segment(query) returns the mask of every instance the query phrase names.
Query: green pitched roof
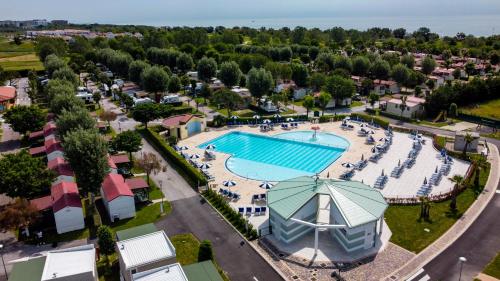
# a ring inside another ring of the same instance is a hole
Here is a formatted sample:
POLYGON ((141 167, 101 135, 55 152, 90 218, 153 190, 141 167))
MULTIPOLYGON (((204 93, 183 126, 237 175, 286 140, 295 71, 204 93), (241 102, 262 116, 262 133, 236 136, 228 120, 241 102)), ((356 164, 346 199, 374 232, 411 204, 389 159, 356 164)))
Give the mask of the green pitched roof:
POLYGON ((184 266, 183 265, 183 269, 189 281, 224 281, 220 275, 212 262, 213 261, 205 261, 201 262, 184 266))
POLYGON ((152 233, 158 231, 157 227, 152 223, 148 223, 150 224, 146 224, 134 227, 119 231, 116 232, 116 236, 118 241, 120 241, 152 233))
POLYGON ((39 281, 41 280, 46 258, 45 256, 42 257, 32 258, 28 260, 14 263, 11 272, 9 276, 9 281, 39 281))
POLYGON ((272 189, 268 191, 268 202, 269 208, 277 213, 283 218, 288 219, 292 216, 310 200, 318 194, 323 194, 330 195, 333 203, 341 213, 350 228, 352 227, 376 220, 381 217, 388 206, 380 191, 357 181, 347 181, 332 179, 319 179, 316 181, 311 177, 299 177, 278 183, 272 189))

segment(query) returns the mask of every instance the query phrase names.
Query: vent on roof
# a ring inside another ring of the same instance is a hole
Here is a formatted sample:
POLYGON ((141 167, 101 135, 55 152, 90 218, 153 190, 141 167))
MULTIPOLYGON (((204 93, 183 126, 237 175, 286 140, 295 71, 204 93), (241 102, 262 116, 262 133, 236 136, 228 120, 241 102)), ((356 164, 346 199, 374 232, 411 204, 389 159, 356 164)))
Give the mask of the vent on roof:
POLYGON ((55 271, 52 276, 53 279, 57 278, 57 274, 55 271))
POLYGON ((125 246, 124 244, 121 244, 120 249, 123 250, 124 250, 125 246))
POLYGON ((167 273, 169 273, 170 268, 168 266, 165 271, 167 273))

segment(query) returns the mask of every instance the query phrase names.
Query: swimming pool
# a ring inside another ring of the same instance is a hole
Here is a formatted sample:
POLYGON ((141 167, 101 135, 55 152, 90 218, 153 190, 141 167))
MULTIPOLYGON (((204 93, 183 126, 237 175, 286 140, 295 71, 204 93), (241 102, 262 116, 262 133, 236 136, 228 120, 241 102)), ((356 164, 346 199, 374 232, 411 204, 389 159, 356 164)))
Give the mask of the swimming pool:
POLYGON ((226 162, 226 168, 237 175, 247 178, 258 180, 279 181, 299 176, 308 175, 313 175, 323 170, 340 157, 349 146, 349 142, 345 139, 332 134, 324 133, 317 133, 317 140, 311 140, 313 131, 297 131, 279 134, 275 136, 267 136, 254 134, 243 132, 231 132, 197 146, 204 149, 208 144, 212 144, 216 146, 216 151, 233 155, 226 162))

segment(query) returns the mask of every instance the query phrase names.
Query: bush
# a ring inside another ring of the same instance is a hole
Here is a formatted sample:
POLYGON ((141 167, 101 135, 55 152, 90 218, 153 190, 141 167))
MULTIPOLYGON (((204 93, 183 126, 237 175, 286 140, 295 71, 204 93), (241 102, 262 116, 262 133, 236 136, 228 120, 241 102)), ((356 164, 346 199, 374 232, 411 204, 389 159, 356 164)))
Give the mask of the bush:
POLYGON ((206 261, 209 260, 213 260, 214 256, 213 253, 211 241, 207 240, 203 240, 200 245, 199 247, 198 258, 198 262, 206 261))
POLYGON ((251 240, 258 238, 258 233, 248 221, 247 219, 242 216, 227 203, 226 199, 215 191, 210 189, 205 190, 202 195, 221 213, 225 216, 228 221, 241 233, 248 239, 251 240))
POLYGON ((348 116, 344 114, 337 114, 335 115, 324 115, 319 117, 319 123, 325 123, 330 122, 331 119, 333 119, 333 121, 337 121, 342 120, 346 117, 348 116))
POLYGON ((172 114, 170 115, 178 115, 183 114, 192 113, 193 109, 192 107, 188 106, 177 106, 172 108, 170 113, 172 114))
POLYGON ((207 180, 201 172, 190 164, 170 146, 167 143, 163 138, 151 129, 140 128, 139 131, 160 153, 166 160, 173 164, 174 168, 187 180, 192 187, 196 189, 200 186, 207 184, 207 180))
POLYGON ((365 114, 359 113, 351 113, 351 118, 356 118, 364 120, 366 122, 370 122, 373 120, 374 123, 380 126, 385 128, 389 127, 389 122, 381 119, 377 117, 365 114))

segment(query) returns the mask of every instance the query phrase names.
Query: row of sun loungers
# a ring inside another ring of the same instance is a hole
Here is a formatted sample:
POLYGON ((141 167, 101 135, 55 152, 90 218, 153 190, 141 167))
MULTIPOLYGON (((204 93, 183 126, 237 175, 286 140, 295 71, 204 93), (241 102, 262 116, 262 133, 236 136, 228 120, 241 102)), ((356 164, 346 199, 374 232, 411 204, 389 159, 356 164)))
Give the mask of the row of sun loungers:
POLYGON ((252 197, 252 203, 260 201, 266 201, 266 194, 264 193, 262 194, 254 194, 252 197))
POLYGON ((205 177, 206 177, 208 181, 214 181, 215 179, 215 177, 207 170, 201 170, 201 171, 205 177))
POLYGON ((351 179, 354 175, 355 174, 355 170, 354 168, 346 171, 342 174, 340 176, 341 179, 347 180, 351 179))
POLYGON ((239 194, 235 192, 229 191, 231 190, 224 189, 220 188, 222 189, 219 189, 219 193, 224 196, 231 200, 239 200, 241 198, 240 194, 239 194))
POLYGON ((428 184, 423 184, 417 192, 417 195, 420 196, 427 196, 432 190, 432 186, 428 184))
POLYGON ((287 130, 292 129, 298 128, 298 123, 296 122, 292 122, 294 123, 282 123, 281 125, 281 129, 287 130))
POLYGON ((403 166, 407 167, 405 168, 410 168, 415 164, 416 160, 416 158, 414 157, 409 157, 411 158, 407 158, 403 164, 403 166))
POLYGON ((238 209, 238 213, 243 216, 244 215, 251 216, 252 214, 257 216, 261 215, 265 215, 267 210, 267 207, 239 207, 238 209))
POLYGON ((436 173, 433 173, 429 181, 430 184, 434 185, 438 185, 442 178, 442 176, 440 172, 436 173))
POLYGON ((382 175, 378 177, 374 185, 374 188, 381 189, 383 189, 388 180, 388 177, 386 175, 382 175))
POLYGON ((342 128, 340 129, 347 130, 353 130, 354 128, 354 126, 350 124, 348 124, 344 122, 343 122, 340 127, 342 128))
POLYGON ((367 166, 368 162, 367 160, 359 160, 356 164, 355 162, 355 166, 354 168, 359 171, 363 170, 363 168, 365 168, 367 166))
POLYGON ((399 165, 395 167, 391 173, 391 177, 399 178, 404 170, 404 166, 403 165, 399 165))
POLYGON ((373 154, 372 154, 369 159, 370 162, 374 162, 374 163, 378 162, 378 160, 382 157, 382 153, 381 152, 377 152, 373 154))

